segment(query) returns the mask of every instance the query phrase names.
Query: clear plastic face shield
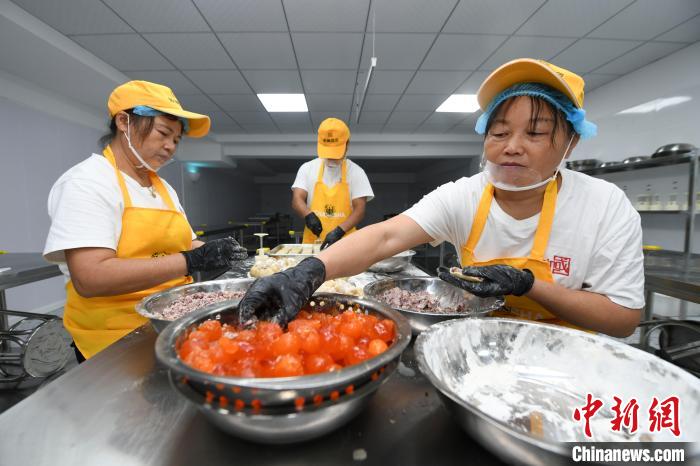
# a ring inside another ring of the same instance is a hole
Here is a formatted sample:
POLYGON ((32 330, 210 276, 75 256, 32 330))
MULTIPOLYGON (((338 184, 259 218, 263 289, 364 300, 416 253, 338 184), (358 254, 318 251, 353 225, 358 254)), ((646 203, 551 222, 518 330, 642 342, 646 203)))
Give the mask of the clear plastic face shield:
POLYGON ((130 122, 129 115, 130 114, 126 113, 127 117, 127 131, 123 133, 127 141, 129 148, 134 155, 141 164, 140 166, 136 166, 135 168, 145 168, 150 171, 155 173, 159 170, 173 162, 174 161, 173 157, 158 167, 154 168, 146 162, 138 152, 133 146, 130 139, 130 122))
POLYGON ((331 169, 335 169, 339 168, 342 164, 343 159, 325 159, 326 166, 331 169))
POLYGON ((565 161, 575 137, 585 140, 594 137, 597 133, 597 126, 585 119, 585 111, 581 108, 577 108, 567 96, 543 84, 525 82, 516 84, 503 91, 493 99, 486 110, 477 120, 475 130, 477 134, 485 135, 489 120, 494 112, 502 102, 509 98, 520 96, 529 96, 539 98, 550 103, 554 107, 565 114, 566 118, 573 128, 574 133, 568 143, 554 174, 546 179, 538 171, 525 167, 494 164, 486 159, 485 153, 482 153, 481 168, 488 180, 497 188, 508 191, 525 191, 535 189, 545 185, 556 177, 564 165, 565 161))
POLYGON ((556 178, 559 172, 564 165, 566 157, 575 137, 573 133, 563 153, 560 161, 553 175, 544 180, 541 173, 536 170, 527 167, 510 165, 499 165, 487 160, 484 151, 482 155, 481 168, 487 179, 496 188, 507 191, 525 191, 535 189, 545 185, 556 178))

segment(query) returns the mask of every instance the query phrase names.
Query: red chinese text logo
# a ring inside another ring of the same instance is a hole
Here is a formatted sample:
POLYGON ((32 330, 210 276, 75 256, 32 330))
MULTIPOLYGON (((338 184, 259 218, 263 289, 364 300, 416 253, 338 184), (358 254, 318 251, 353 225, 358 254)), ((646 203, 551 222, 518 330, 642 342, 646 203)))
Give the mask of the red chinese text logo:
MULTIPOLYGON (((676 437, 680 436, 679 408, 680 402, 679 397, 671 396, 661 402, 655 397, 653 397, 648 410, 649 418, 649 432, 659 432, 663 429, 669 429, 676 437)), ((639 405, 635 397, 623 405, 623 401, 620 397, 614 396, 615 405, 611 407, 615 415, 611 422, 611 431, 620 432, 623 426, 631 434, 638 430, 638 417, 639 405)), ((590 420, 603 406, 603 401, 594 398, 589 392, 586 399, 586 403, 583 407, 574 409, 573 419, 577 421, 584 421, 584 432, 587 438, 591 438, 590 420)))
POLYGON ((550 261, 551 274, 555 274, 568 276, 570 275, 571 259, 567 257, 563 257, 555 255, 550 261))

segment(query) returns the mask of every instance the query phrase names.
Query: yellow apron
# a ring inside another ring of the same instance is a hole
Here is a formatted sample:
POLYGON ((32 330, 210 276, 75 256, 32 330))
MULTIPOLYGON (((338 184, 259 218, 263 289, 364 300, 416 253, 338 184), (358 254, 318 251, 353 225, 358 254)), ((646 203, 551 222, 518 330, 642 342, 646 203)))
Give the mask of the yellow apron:
MULTIPOLYGON (((341 171, 341 181, 332 187, 328 187, 323 181, 325 162, 321 159, 321 164, 315 185, 310 209, 319 217, 323 226, 323 230, 318 238, 323 241, 328 233, 344 222, 348 218, 352 212, 352 205, 349 185, 347 182, 347 167, 346 160, 343 160, 341 171)), ((303 243, 314 243, 317 238, 308 228, 304 229, 303 243)), ((347 235, 352 233, 357 229, 353 228, 345 234, 347 235)))
MULTIPOLYGON (((66 284, 67 294, 64 315, 64 326, 72 336, 78 349, 86 358, 90 358, 103 349, 148 321, 135 312, 135 304, 148 295, 171 287, 192 282, 191 277, 181 277, 166 282, 152 288, 116 296, 86 298, 78 295, 71 280, 66 284)), ((115 256, 123 259, 156 257, 191 249, 191 228, 183 214, 176 209, 164 185, 155 173, 150 173, 151 182, 169 208, 169 210, 133 207, 123 176, 117 168, 112 150, 109 146, 103 152, 105 157, 113 167, 123 196, 124 208, 121 233, 115 256)))
MULTIPOLYGON (((526 268, 532 271, 536 279, 551 283, 554 281, 548 261, 543 257, 548 243, 554 217, 558 190, 556 179, 548 183, 544 196, 543 204, 531 251, 528 257, 516 257, 498 258, 483 262, 477 262, 474 258, 474 251, 484 230, 494 195, 494 186, 489 183, 484 190, 475 216, 468 240, 461 248, 461 267, 472 266, 484 266, 502 264, 522 269, 526 268)), ((524 296, 508 295, 506 299, 505 311, 495 311, 492 316, 519 318, 561 325, 573 328, 581 328, 560 319, 548 311, 541 305, 533 300, 524 296)))

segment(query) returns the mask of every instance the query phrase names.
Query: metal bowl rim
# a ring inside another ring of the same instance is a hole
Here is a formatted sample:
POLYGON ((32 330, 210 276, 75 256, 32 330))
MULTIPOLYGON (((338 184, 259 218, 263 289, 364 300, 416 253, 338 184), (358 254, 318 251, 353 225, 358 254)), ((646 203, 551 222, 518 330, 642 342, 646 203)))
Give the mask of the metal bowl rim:
MULTIPOLYGON (((445 317, 463 317, 476 316, 492 312, 502 307, 505 303, 504 297, 495 297, 495 301, 494 305, 485 310, 476 311, 472 313, 441 313, 421 312, 413 310, 401 308, 391 308, 411 315, 422 316, 445 317)), ((451 286, 450 284, 436 277, 403 277, 399 278, 388 278, 374 281, 369 283, 362 289, 365 296, 382 304, 386 304, 378 300, 378 296, 371 295, 372 288, 388 282, 394 282, 411 280, 430 281, 439 281, 451 286)), ((466 290, 461 290, 465 292, 466 290)))
MULTIPOLYGON (((136 304, 135 309, 138 314, 149 319, 165 322, 173 322, 174 320, 163 319, 162 316, 157 316, 147 310, 147 306, 153 301, 160 298, 166 294, 181 290, 186 290, 200 286, 207 285, 214 285, 230 283, 251 283, 256 279, 252 278, 245 277, 241 278, 235 278, 215 280, 191 283, 174 287, 149 295, 136 304)), ((213 304, 206 306, 207 309, 218 302, 213 304)), ((195 311, 198 311, 205 308, 200 308, 195 311)), ((231 301, 227 299, 227 303, 231 301)))
MULTIPOLYGON (((510 435, 530 444, 534 444, 548 451, 564 455, 569 455, 569 451, 562 442, 547 441, 522 432, 516 431, 504 422, 498 420, 475 408, 455 393, 448 387, 433 372, 425 359, 423 347, 430 336, 445 327, 453 325, 460 325, 460 322, 467 321, 467 326, 479 320, 504 322, 526 326, 545 326, 562 332, 580 336, 582 331, 554 324, 535 322, 524 320, 499 317, 478 317, 473 319, 448 320, 431 325, 428 329, 421 333, 416 339, 414 350, 419 369, 435 388, 454 402, 466 409, 472 414, 510 435)), ((604 336, 583 332, 587 337, 604 342, 623 346, 637 352, 645 358, 660 362, 689 382, 694 379, 697 384, 700 379, 697 379, 687 372, 664 360, 642 350, 608 338, 604 336)))
POLYGON ((378 369, 400 356, 409 343, 412 335, 407 318, 388 306, 369 300, 333 293, 318 293, 313 295, 316 299, 320 298, 333 299, 375 309, 386 318, 393 320, 396 326, 397 339, 384 353, 357 364, 346 367, 338 371, 302 376, 270 378, 250 378, 212 375, 192 368, 179 359, 175 350, 175 340, 185 329, 210 315, 237 304, 234 300, 193 312, 169 324, 159 335, 156 341, 155 350, 157 359, 171 370, 184 375, 189 378, 203 383, 233 385, 242 387, 276 391, 287 390, 303 390, 324 388, 329 385, 336 385, 348 384, 362 375, 378 369))

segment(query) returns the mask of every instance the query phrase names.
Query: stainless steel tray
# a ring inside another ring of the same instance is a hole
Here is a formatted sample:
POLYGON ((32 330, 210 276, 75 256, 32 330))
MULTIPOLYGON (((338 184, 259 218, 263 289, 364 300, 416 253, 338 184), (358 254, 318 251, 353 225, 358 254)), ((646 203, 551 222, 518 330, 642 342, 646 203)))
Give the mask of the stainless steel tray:
POLYGON ((272 257, 310 257, 320 252, 320 244, 278 244, 267 254, 272 257), (290 248, 293 251, 298 250, 296 249, 301 248, 300 252, 290 252, 290 248))

